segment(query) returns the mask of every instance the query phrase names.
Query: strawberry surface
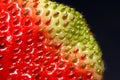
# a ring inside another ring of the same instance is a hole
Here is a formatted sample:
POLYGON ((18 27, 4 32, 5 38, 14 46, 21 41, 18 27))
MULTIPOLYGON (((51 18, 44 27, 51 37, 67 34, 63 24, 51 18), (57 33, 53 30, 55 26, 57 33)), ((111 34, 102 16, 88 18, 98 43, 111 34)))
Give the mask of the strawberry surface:
POLYGON ((0 0, 0 80, 102 80, 103 78, 104 67, 103 62, 101 58, 101 51, 97 43, 89 29, 87 24, 85 20, 81 14, 73 9, 58 3, 47 0, 0 0))

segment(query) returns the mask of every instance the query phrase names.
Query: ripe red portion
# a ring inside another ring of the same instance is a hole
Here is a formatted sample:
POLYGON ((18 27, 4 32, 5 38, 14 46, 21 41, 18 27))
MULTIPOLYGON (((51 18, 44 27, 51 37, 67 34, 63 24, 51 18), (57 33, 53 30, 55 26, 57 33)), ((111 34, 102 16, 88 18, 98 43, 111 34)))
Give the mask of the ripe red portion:
POLYGON ((84 71, 86 70, 82 68, 81 69, 79 65, 75 66, 75 64, 71 62, 64 59, 63 58, 60 54, 58 47, 49 45, 50 41, 50 40, 47 35, 47 32, 42 29, 45 27, 45 26, 41 24, 41 20, 35 16, 32 16, 35 14, 32 10, 32 8, 30 8, 31 10, 20 7, 19 6, 17 3, 13 2, 7 2, 10 0, 1 0, 0 3, 0 80, 91 80, 92 78, 92 73, 90 72, 84 71), (30 15, 31 12, 33 15, 30 15))

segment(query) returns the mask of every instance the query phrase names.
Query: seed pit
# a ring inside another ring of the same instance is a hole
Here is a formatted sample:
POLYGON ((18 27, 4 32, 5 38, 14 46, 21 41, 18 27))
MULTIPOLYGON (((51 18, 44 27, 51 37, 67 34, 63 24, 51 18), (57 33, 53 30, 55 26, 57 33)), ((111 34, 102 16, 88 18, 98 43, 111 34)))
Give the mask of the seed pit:
POLYGON ((42 42, 41 44, 40 42, 37 46, 37 49, 41 49, 43 46, 42 42))
POLYGON ((18 10, 17 9, 13 9, 12 12, 13 17, 14 16, 18 14, 18 10))
POLYGON ((33 39, 32 41, 32 39, 28 39, 27 42, 28 45, 32 44, 33 39))
POLYGON ((7 9, 9 11, 13 9, 14 7, 14 5, 12 4, 8 6, 7 9))
POLYGON ((55 17, 57 17, 59 14, 59 12, 57 12, 52 15, 55 17))
POLYGON ((52 64, 48 66, 47 69, 48 73, 51 74, 53 73, 55 69, 55 65, 53 64, 52 64))
POLYGON ((65 68, 65 61, 64 63, 63 61, 59 63, 58 66, 60 68, 65 68))
POLYGON ((69 68, 71 70, 73 70, 75 68, 72 64, 69 68))
POLYGON ((18 57, 19 56, 14 56, 12 59, 13 62, 17 61, 18 57))
POLYGON ((82 60, 86 58, 86 54, 82 54, 81 57, 82 60))
POLYGON ((51 21, 51 18, 49 19, 44 23, 47 25, 49 25, 51 21))
POLYGON ((45 37, 43 36, 39 36, 38 40, 39 39, 41 41, 43 41, 45 37))
POLYGON ((23 13, 23 15, 26 15, 24 16, 28 15, 29 11, 27 8, 23 13))
POLYGON ((54 59, 55 62, 58 62, 59 58, 59 56, 55 56, 54 59))
POLYGON ((6 44, 5 43, 1 43, 0 46, 0 48, 4 48, 6 44))
POLYGON ((13 32, 13 34, 19 34, 19 29, 15 29, 13 32))
POLYGON ((30 60, 30 56, 29 55, 24 58, 25 61, 29 61, 30 60))
POLYGON ((46 17, 47 16, 50 14, 50 10, 49 9, 46 13, 46 17))
POLYGON ((0 67, 1 69, 2 65, 0 62, 0 67))
POLYGON ((23 7, 25 7, 27 3, 27 1, 23 1, 22 6, 23 7))
POLYGON ((41 11, 40 10, 36 10, 36 15, 40 15, 41 11))
POLYGON ((4 58, 3 57, 2 53, 1 55, 0 53, 0 59, 4 58))
POLYGON ((69 22, 64 22, 63 26, 65 27, 68 26, 69 22))
POLYGON ((81 76, 77 78, 79 79, 77 80, 83 80, 83 77, 81 76))
POLYGON ((82 64, 81 67, 82 68, 84 69, 86 66, 86 64, 82 64))
POLYGON ((46 59, 43 63, 44 66, 48 65, 49 61, 47 60, 46 59))
POLYGON ((46 52, 46 55, 47 57, 51 55, 51 52, 46 52))
POLYGON ((0 41, 5 38, 5 35, 0 35, 0 41))
POLYGON ((36 1, 33 6, 33 7, 37 7, 38 3, 36 1))
POLYGON ((39 79, 40 75, 41 74, 37 73, 35 75, 35 79, 39 79))
POLYGON ((29 18, 28 17, 25 21, 25 26, 29 26, 31 22, 29 18))
POLYGON ((31 47, 30 49, 29 47, 25 49, 25 51, 26 53, 31 51, 31 47))
POLYGON ((28 70, 28 67, 23 67, 22 71, 25 72, 28 70))
POLYGON ((71 71, 68 75, 69 78, 73 78, 75 75, 73 71, 71 71))
POLYGON ((9 70, 11 73, 15 71, 15 66, 11 66, 9 69, 9 70))
POLYGON ((63 72, 57 72, 56 76, 59 77, 61 77, 62 73, 63 72))
POLYGON ((0 21, 4 21, 6 19, 6 15, 4 14, 3 13, 1 17, 0 15, 0 21))
POLYGON ((19 23, 19 19, 17 18, 16 17, 13 21, 13 24, 16 25, 19 23))
POLYGON ((87 74, 87 78, 91 78, 92 77, 92 73, 90 72, 88 73, 87 74))
POLYGON ((27 31, 27 34, 30 34, 34 31, 31 29, 27 31))
POLYGON ((43 54, 43 50, 39 50, 37 53, 39 56, 43 54))
POLYGON ((39 55, 38 57, 34 59, 34 62, 38 62, 41 58, 39 55))
POLYGON ((68 14, 67 13, 63 15, 62 18, 64 20, 67 18, 68 14))
POLYGON ((18 43, 22 40, 20 38, 16 38, 15 41, 17 43, 18 43))
POLYGON ((21 49, 19 48, 13 48, 15 49, 12 51, 17 52, 21 49))
POLYGON ((31 71, 33 72, 31 73, 37 73, 39 70, 39 68, 37 67, 31 71))
POLYGON ((75 58, 72 59, 72 62, 75 63, 79 60, 75 57, 75 58))
POLYGON ((41 21, 42 20, 38 19, 35 21, 35 25, 40 25, 41 21))
POLYGON ((2 30, 6 30, 7 28, 7 26, 4 22, 1 26, 0 24, 0 29, 2 30))

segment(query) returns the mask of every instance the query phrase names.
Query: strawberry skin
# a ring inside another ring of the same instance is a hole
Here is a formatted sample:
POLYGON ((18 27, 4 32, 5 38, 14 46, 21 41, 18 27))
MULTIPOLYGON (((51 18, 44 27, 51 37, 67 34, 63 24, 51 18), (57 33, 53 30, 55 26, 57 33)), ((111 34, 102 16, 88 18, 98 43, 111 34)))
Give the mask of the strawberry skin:
POLYGON ((47 0, 0 0, 0 80, 103 80, 104 66, 104 64, 102 58, 102 54, 100 49, 97 43, 89 29, 88 25, 87 25, 85 20, 81 14, 73 9, 69 7, 62 4, 58 4, 58 3, 47 0))

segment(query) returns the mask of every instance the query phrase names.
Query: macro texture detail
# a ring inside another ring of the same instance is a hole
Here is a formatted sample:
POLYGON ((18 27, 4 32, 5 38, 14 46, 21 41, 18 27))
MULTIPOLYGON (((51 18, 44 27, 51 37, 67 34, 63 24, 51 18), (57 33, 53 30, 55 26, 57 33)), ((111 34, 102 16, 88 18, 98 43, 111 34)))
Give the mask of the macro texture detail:
POLYGON ((98 44, 88 26, 82 14, 74 9, 75 8, 70 8, 70 7, 59 3, 47 0, 0 0, 0 80, 103 80, 104 66, 104 64, 102 58, 102 53, 100 48, 98 44))

